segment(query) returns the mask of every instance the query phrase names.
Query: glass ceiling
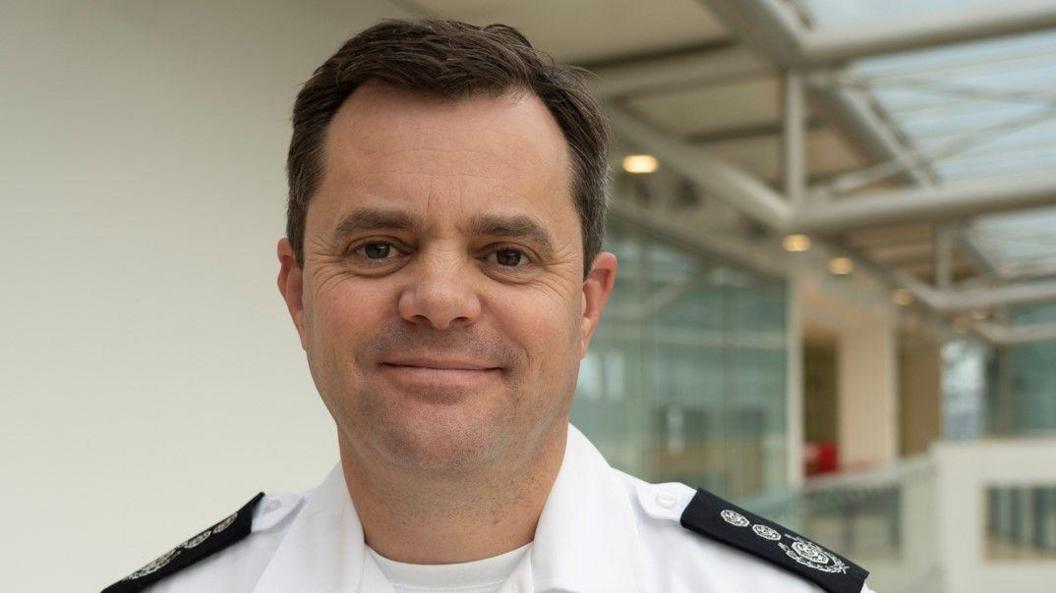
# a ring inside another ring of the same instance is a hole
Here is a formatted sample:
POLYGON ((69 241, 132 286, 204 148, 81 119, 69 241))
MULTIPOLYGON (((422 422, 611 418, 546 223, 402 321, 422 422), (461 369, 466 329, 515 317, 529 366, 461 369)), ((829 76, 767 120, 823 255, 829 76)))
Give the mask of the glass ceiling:
POLYGON ((811 15, 813 25, 821 27, 858 25, 875 23, 879 20, 892 20, 902 18, 917 17, 924 13, 938 13, 971 7, 1015 4, 1015 0, 918 0, 786 0, 792 4, 801 6, 811 15))
MULTIPOLYGON (((842 84, 869 93, 883 116, 897 127, 924 162, 929 163, 941 183, 1007 180, 1011 183, 1037 176, 1051 176, 1056 169, 1056 32, 1047 31, 862 60, 850 66, 841 77, 842 84)), ((1056 209, 1050 208, 977 218, 967 230, 967 236, 1003 277, 1056 275, 1056 209)), ((985 0, 789 0, 808 10, 812 24, 818 28, 890 23, 987 5, 998 5, 1013 11, 1017 2, 985 0)))
POLYGON ((943 181, 960 181, 1035 173, 1047 173, 1056 162, 1056 32, 1034 34, 940 48, 927 51, 861 61, 850 68, 846 83, 869 91, 889 119, 896 124, 943 181))
POLYGON ((967 229, 967 237, 995 268, 999 275, 1009 279, 1021 277, 1035 277, 1056 275, 1056 208, 1044 208, 976 218, 967 229))

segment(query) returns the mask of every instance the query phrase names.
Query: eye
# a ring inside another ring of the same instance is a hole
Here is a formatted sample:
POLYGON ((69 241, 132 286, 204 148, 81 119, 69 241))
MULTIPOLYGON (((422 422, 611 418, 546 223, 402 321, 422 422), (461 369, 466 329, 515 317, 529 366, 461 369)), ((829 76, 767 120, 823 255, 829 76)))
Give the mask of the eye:
POLYGON ((392 244, 381 242, 372 242, 361 246, 364 256, 372 260, 379 260, 387 258, 391 252, 392 248, 392 244))
POLYGON ((391 264, 401 259, 406 252, 399 247, 392 241, 374 239, 352 246, 347 252, 354 262, 360 265, 371 266, 381 266, 391 264))
POLYGON ((513 248, 501 248, 492 252, 488 257, 488 261, 493 261, 501 267, 508 268, 518 268, 527 263, 527 256, 523 251, 513 248))

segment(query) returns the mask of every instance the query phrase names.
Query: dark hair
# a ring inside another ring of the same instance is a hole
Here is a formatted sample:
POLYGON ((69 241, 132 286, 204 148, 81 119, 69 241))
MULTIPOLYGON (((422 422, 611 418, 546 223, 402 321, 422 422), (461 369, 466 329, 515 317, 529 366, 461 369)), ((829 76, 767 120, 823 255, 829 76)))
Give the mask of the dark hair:
POLYGON ((316 71, 299 92, 293 110, 293 132, 287 160, 289 191, 286 231, 299 266, 304 267, 304 237, 307 209, 312 194, 317 190, 323 174, 325 133, 333 116, 352 93, 365 82, 375 80, 391 86, 456 100, 479 94, 499 95, 509 91, 527 90, 539 97, 559 124, 570 150, 573 203, 581 221, 585 276, 601 248, 607 203, 607 150, 609 134, 599 106, 584 84, 583 69, 559 64, 534 48, 516 28, 498 24, 480 27, 452 20, 386 20, 352 37, 316 71))

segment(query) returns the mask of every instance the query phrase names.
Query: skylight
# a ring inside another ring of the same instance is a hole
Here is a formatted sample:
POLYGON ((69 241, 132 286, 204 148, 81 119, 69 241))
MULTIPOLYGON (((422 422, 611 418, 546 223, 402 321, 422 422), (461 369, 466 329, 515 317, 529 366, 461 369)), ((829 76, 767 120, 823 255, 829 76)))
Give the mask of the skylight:
MULTIPOLYGON (((882 117, 901 133, 909 149, 934 171, 939 183, 952 185, 983 180, 1017 182, 1031 178, 1050 177, 1056 169, 1056 32, 1047 31, 861 60, 842 70, 837 82, 868 94, 882 117)), ((967 237, 1003 277, 1012 278, 1056 275, 1056 207, 979 217, 966 229, 967 237)), ((811 26, 818 28, 892 24, 909 19, 925 19, 933 15, 996 6, 1013 8, 1017 2, 982 0, 788 0, 793 4, 806 9, 811 26)))

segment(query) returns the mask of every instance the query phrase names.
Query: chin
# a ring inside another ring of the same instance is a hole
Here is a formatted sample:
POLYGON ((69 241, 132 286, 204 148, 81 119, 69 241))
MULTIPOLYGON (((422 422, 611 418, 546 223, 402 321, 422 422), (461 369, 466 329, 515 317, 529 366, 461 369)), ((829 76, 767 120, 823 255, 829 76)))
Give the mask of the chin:
POLYGON ((451 417, 447 414, 440 414, 429 417, 407 418, 374 427, 375 432, 380 427, 385 427, 376 434, 376 443, 380 453, 396 466, 436 473, 465 473, 484 468, 501 458, 506 448, 508 431, 502 429, 503 423, 484 418, 464 417, 451 417))

